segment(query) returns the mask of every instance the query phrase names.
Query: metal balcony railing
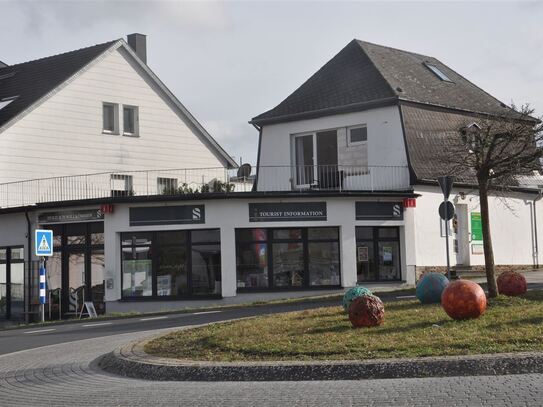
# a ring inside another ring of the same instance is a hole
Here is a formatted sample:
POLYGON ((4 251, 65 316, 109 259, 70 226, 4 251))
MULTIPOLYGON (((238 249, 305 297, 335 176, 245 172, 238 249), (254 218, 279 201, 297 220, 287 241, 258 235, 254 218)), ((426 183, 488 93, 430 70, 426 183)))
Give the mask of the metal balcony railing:
POLYGON ((255 168, 245 170, 218 168, 203 168, 109 172, 37 179, 0 184, 0 208, 28 206, 41 203, 94 199, 111 197, 196 194, 205 193, 225 193, 248 192, 253 190, 253 184, 257 179, 257 191, 263 192, 312 191, 330 190, 343 191, 372 191, 405 190, 410 189, 409 171, 407 167, 375 166, 355 166, 332 165, 328 166, 262 166, 257 172, 255 168))
POLYGON ((257 191, 329 190, 346 191, 382 191, 405 190, 411 188, 408 166, 358 166, 336 165, 306 165, 302 166, 267 166, 259 168, 257 191))
POLYGON ((40 203, 94 199, 111 197, 194 194, 210 192, 238 192, 251 191, 254 177, 248 174, 244 177, 236 177, 236 169, 232 170, 221 168, 203 168, 109 172, 37 179, 13 182, 0 184, 0 208, 17 207, 33 205, 40 203))

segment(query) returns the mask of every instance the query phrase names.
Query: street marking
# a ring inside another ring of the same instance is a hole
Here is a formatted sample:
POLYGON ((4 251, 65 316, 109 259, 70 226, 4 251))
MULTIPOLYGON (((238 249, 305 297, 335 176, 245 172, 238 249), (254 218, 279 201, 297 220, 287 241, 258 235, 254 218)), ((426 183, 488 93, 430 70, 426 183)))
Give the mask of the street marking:
POLYGON ((84 327, 92 327, 97 326, 110 325, 113 323, 111 322, 102 322, 104 323, 99 323, 87 324, 81 325, 84 327))
POLYGON ((48 328, 50 329, 46 329, 30 331, 22 332, 25 334, 31 334, 45 332, 54 331, 57 329, 53 328, 48 328))
POLYGON ((395 298, 400 299, 410 298, 414 298, 417 296, 413 295, 407 295, 403 296, 398 296, 395 298))
POLYGON ((216 311, 210 311, 198 312, 191 314, 194 315, 210 314, 212 313, 219 313, 222 311, 218 310, 214 310, 216 311))
POLYGON ((140 321, 144 321, 157 320, 165 319, 168 317, 166 316, 160 316, 156 317, 142 318, 141 317, 140 321))

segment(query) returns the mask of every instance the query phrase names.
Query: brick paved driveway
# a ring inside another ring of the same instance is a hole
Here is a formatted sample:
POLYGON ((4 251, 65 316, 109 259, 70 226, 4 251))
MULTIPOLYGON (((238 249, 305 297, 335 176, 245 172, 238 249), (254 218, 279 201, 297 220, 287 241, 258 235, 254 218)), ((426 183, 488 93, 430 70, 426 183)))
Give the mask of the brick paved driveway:
POLYGON ((478 377, 320 382, 227 382, 213 383, 191 382, 154 382, 121 378, 104 374, 89 366, 90 362, 102 354, 130 340, 145 336, 150 333, 130 333, 55 345, 0 356, 0 406, 29 406, 33 405, 60 406, 231 406, 401 406, 543 406, 543 375, 531 375, 478 377))

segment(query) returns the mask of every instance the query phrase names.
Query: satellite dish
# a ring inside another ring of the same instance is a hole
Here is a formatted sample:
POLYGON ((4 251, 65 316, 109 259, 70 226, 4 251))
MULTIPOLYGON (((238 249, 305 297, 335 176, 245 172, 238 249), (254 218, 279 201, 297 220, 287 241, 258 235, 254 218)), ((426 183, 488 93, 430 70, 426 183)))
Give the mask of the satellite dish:
POLYGON ((248 163, 244 163, 246 164, 243 164, 238 168, 237 175, 238 178, 247 178, 251 175, 252 169, 251 165, 248 163))

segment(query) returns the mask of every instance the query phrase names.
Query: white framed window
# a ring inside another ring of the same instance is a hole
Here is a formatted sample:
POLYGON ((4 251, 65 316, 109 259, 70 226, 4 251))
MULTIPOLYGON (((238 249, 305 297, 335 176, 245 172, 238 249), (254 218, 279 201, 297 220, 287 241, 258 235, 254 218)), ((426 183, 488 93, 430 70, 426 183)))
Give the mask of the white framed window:
POLYGON ((118 134, 119 130, 118 109, 118 104, 106 102, 103 102, 103 133, 110 134, 118 134))
POLYGON ((347 127, 347 146, 353 146, 360 145, 367 142, 367 125, 359 125, 357 126, 347 127))
POLYGON ((175 178, 157 177, 157 192, 159 195, 166 194, 174 194, 178 187, 178 180, 175 178))
POLYGON ((138 107, 136 106, 123 105, 123 135, 130 136, 138 136, 139 132, 138 125, 139 118, 138 115, 138 107))
POLYGON ((111 196, 115 197, 116 196, 131 196, 134 194, 133 187, 133 179, 132 175, 118 174, 111 174, 110 182, 111 196))

